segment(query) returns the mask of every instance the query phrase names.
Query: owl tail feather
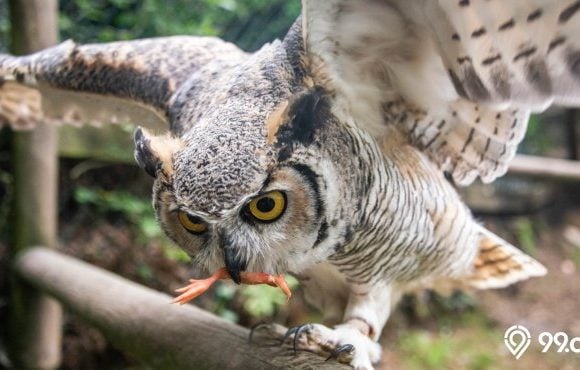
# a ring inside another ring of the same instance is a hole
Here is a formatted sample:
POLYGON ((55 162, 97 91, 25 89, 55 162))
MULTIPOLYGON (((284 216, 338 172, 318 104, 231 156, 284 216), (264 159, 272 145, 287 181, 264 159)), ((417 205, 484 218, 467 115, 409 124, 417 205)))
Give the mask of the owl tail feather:
POLYGON ((474 273, 463 282, 469 286, 479 289, 502 288, 519 281, 527 279, 531 277, 544 276, 547 272, 546 268, 540 263, 520 250, 481 226, 480 231, 479 255, 475 259, 474 273))

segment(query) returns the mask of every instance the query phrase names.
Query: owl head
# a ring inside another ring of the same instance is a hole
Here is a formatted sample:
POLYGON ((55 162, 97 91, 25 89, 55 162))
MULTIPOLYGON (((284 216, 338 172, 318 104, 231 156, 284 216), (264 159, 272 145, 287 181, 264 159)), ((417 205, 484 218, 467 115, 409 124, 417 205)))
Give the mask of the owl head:
MULTIPOLYGON (((209 271, 225 266, 235 282, 239 282, 239 273, 244 270, 277 274, 289 271, 298 272, 327 257, 335 242, 332 233, 339 223, 331 218, 338 208, 339 183, 326 180, 334 178, 336 166, 328 149, 329 132, 335 132, 337 123, 330 111, 325 92, 317 88, 310 88, 291 95, 273 105, 270 112, 260 115, 247 113, 256 109, 229 101, 223 106, 212 107, 217 113, 208 115, 209 119, 196 123, 180 137, 154 136, 139 128, 135 134, 135 157, 142 168, 155 178, 153 203, 158 220, 167 234, 192 257, 193 262, 209 271)), ((330 147, 339 151, 340 143, 335 142, 330 147)))

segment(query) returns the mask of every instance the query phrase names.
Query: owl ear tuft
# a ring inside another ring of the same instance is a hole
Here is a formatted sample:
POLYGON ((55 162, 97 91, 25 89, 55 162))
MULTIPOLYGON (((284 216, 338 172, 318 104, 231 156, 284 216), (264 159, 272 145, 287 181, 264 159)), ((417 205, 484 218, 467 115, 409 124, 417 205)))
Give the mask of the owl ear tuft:
POLYGON ((151 176, 156 178, 160 169, 165 176, 170 176, 173 172, 173 168, 172 157, 174 152, 182 147, 182 143, 180 139, 171 137, 169 134, 158 136, 153 135, 141 127, 137 127, 134 135, 135 149, 134 156, 139 166, 145 170, 151 176))
POLYGON ((321 107, 327 106, 324 89, 316 87, 295 95, 287 101, 280 104, 277 109, 273 111, 266 123, 267 129, 267 140, 269 144, 287 145, 295 142, 299 142, 305 145, 309 145, 313 140, 315 132, 318 127, 324 120, 324 116, 329 112, 321 107))

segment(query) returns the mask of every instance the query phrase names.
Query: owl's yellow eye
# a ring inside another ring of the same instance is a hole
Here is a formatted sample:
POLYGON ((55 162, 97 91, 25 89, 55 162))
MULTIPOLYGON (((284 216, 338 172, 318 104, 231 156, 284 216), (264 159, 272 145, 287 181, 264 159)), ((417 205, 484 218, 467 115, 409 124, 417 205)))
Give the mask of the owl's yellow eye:
POLYGON ((207 229, 207 224, 198 217, 194 216, 182 211, 178 211, 178 218, 182 226, 188 231, 194 234, 200 234, 204 233, 207 229))
POLYGON ((273 191, 256 198, 251 201, 247 206, 250 214, 257 220, 263 222, 272 222, 278 219, 284 212, 286 208, 286 198, 285 194, 279 191, 273 191))

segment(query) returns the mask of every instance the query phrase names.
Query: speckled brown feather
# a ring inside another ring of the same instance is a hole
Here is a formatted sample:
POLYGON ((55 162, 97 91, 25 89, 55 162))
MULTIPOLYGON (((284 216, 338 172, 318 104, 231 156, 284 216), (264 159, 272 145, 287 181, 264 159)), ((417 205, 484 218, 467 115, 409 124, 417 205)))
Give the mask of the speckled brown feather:
MULTIPOLYGON (((146 124, 142 119, 148 119, 161 128, 160 122, 168 122, 171 106, 171 99, 191 76, 208 66, 216 68, 229 68, 247 56, 235 46, 216 38, 177 36, 172 37, 98 44, 78 45, 69 40, 59 45, 26 57, 0 56, 0 80, 4 82, 0 92, 0 116, 5 124, 22 129, 23 116, 33 123, 45 118, 52 121, 64 121, 68 123, 88 123, 131 122, 137 124, 146 124), (42 110, 38 99, 23 99, 21 91, 15 84, 28 87, 31 95, 36 88, 44 99, 42 110), (149 116, 140 111, 150 111, 149 116), (15 99, 19 105, 12 104, 15 99)), ((205 84, 211 82, 207 73, 201 80, 205 84)))

